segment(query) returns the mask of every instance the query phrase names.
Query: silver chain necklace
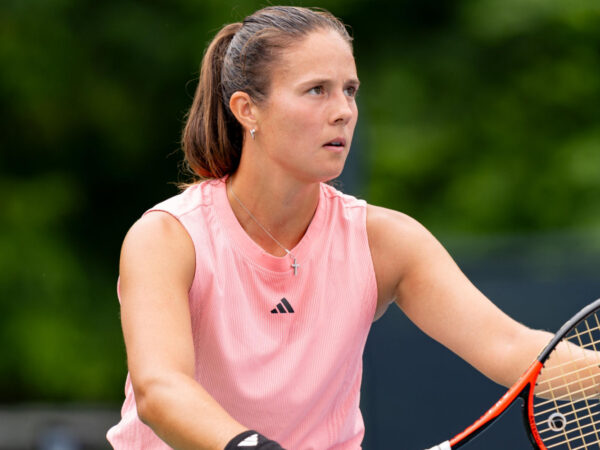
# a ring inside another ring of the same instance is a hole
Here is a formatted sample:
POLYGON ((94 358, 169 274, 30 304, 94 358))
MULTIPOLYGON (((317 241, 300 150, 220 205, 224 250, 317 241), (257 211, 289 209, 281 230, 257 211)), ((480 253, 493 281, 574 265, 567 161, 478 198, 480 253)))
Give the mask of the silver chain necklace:
POLYGON ((293 262, 290 267, 292 268, 294 272, 295 277, 300 266, 297 262, 296 257, 271 234, 254 216, 236 195, 231 184, 231 179, 227 180, 227 185, 232 195, 237 202, 254 222, 280 247, 284 250, 289 257, 293 260, 293 262))

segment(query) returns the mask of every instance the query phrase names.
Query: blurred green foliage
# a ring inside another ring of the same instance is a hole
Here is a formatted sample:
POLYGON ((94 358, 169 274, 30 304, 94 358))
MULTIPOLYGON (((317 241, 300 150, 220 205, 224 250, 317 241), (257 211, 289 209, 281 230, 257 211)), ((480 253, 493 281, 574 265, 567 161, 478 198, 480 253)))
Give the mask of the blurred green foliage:
MULTIPOLYGON (((365 101, 369 123, 369 148, 373 153, 370 199, 413 214, 435 230, 477 233, 525 231, 583 227, 591 228, 600 226, 600 30, 600 5, 596 2, 573 2, 503 1, 488 0, 465 2, 448 9, 438 22, 415 31, 399 25, 394 36, 373 44, 375 55, 369 54, 368 75, 363 66, 362 77, 367 79, 365 101)), ((382 27, 387 28, 395 19, 391 13, 382 27)))
MULTIPOLYGON (((205 47, 222 24, 241 19, 265 3, 247 0, 235 2, 184 0, 165 1, 5 0, 0 5, 0 95, 2 123, 0 165, 0 401, 120 401, 126 367, 115 291, 120 243, 129 226, 146 208, 177 192, 180 129, 194 90, 198 67, 205 47)), ((467 0, 460 2, 409 1, 325 0, 319 3, 351 25, 355 40, 355 52, 361 81, 359 139, 354 150, 365 155, 364 194, 370 202, 408 212, 437 233, 505 233, 569 229, 598 229, 600 223, 600 4, 595 0, 467 0)))

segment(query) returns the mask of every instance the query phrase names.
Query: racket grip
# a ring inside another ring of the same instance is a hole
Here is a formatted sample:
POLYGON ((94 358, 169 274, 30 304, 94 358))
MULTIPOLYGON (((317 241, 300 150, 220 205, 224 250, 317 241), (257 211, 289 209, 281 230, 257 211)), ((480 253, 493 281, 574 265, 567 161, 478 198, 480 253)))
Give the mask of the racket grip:
POLYGON ((448 441, 446 441, 442 443, 429 449, 425 449, 428 450, 451 450, 450 442, 448 441))

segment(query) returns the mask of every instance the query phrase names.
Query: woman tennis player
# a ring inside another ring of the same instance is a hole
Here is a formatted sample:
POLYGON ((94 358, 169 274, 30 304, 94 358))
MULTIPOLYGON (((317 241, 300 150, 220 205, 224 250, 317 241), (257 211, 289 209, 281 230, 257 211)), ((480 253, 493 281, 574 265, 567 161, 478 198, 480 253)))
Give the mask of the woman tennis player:
POLYGON ((359 84, 350 37, 343 23, 325 11, 294 7, 266 7, 239 22, 225 26, 209 45, 202 63, 200 80, 182 137, 186 161, 199 179, 178 195, 155 206, 133 225, 123 243, 120 268, 120 298, 129 372, 121 421, 108 432, 108 439, 115 449, 286 449, 290 450, 359 449, 365 432, 359 404, 363 348, 372 322, 383 315, 390 304, 395 302, 416 325, 492 379, 507 386, 514 382, 552 336, 544 332, 531 330, 506 316, 469 282, 437 240, 421 224, 399 212, 369 205, 324 184, 340 175, 348 154, 358 114, 355 99, 359 84))

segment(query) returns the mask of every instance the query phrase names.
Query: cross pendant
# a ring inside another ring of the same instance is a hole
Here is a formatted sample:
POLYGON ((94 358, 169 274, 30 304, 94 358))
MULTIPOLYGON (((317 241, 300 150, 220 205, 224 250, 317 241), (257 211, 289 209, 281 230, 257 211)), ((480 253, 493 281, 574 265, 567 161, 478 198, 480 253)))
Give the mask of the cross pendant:
POLYGON ((294 276, 298 275, 297 274, 297 271, 300 266, 296 261, 296 259, 294 256, 293 260, 293 264, 291 264, 292 269, 293 267, 294 272, 294 276))

